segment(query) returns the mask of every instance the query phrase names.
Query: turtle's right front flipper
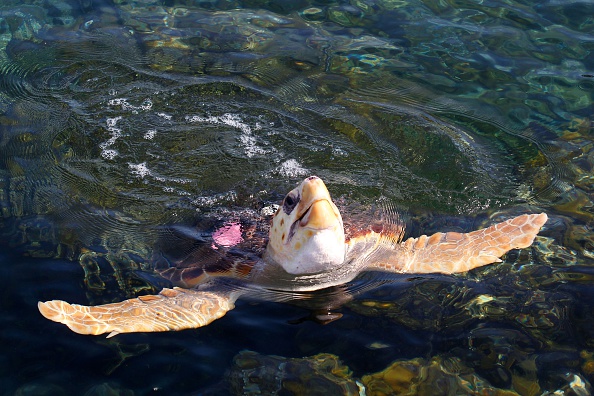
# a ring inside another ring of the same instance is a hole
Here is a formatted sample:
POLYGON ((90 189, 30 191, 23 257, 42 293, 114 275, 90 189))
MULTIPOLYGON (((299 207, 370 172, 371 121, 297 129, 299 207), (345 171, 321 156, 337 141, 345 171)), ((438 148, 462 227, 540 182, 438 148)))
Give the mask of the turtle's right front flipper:
POLYGON ((172 331, 194 328, 204 326, 221 317, 228 311, 233 309, 236 298, 212 292, 189 290, 176 288, 172 289, 163 289, 159 295, 147 295, 117 303, 95 306, 87 306, 72 304, 58 300, 39 302, 38 307, 43 316, 53 321, 65 324, 73 331, 80 334, 91 334, 96 335, 110 332, 108 338, 120 333, 137 332, 149 332, 172 331))

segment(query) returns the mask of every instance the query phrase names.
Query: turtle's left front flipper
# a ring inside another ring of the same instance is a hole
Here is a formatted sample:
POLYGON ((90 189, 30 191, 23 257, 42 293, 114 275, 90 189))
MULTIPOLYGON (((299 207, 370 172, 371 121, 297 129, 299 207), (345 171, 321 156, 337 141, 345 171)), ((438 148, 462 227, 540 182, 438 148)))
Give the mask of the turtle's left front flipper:
POLYGON ((194 328, 204 326, 221 317, 228 311, 233 309, 236 298, 212 292, 190 290, 176 288, 172 289, 164 289, 157 295, 147 295, 117 303, 95 306, 87 306, 72 304, 58 300, 39 302, 38 307, 43 316, 53 321, 65 324, 73 331, 80 334, 90 334, 97 335, 109 332, 108 338, 120 333, 137 332, 149 332, 172 331, 194 328))
POLYGON ((398 245, 387 248, 378 248, 375 254, 373 268, 389 271, 408 273, 452 273, 465 272, 481 266, 502 261, 498 258, 512 249, 529 247, 541 228, 547 221, 546 213, 536 214, 522 215, 477 231, 466 233, 448 232, 435 234, 429 237, 424 235, 418 238, 410 238, 398 245))

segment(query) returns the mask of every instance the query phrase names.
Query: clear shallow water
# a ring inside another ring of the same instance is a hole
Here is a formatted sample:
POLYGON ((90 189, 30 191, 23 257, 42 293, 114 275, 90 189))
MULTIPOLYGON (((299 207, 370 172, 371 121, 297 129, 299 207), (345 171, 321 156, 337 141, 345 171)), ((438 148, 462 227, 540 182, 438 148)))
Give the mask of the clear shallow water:
POLYGON ((360 392, 437 389, 438 384, 460 394, 470 389, 497 388, 524 394, 541 394, 565 388, 588 389, 594 374, 592 319, 592 96, 594 88, 594 9, 587 2, 422 2, 418 1, 304 2, 143 2, 4 2, 0 12, 0 108, 0 202, 2 210, 2 348, 0 388, 7 394, 97 394, 110 388, 133 394, 271 393, 273 389, 360 392), (35 302, 55 298, 94 305, 158 291, 163 285, 152 273, 158 256, 179 257, 229 219, 260 225, 262 209, 276 203, 305 176, 320 175, 353 223, 365 221, 369 206, 384 198, 406 215, 409 236, 441 230, 470 230, 521 212, 547 211, 551 219, 533 249, 509 253, 504 263, 462 276, 393 277, 369 273, 350 286, 367 290, 338 310, 344 317, 324 326, 307 319, 309 310, 285 304, 243 301, 224 318, 202 329, 177 333, 124 335, 111 339, 79 336, 40 317, 35 302), (386 284, 369 291, 367 285, 386 284))

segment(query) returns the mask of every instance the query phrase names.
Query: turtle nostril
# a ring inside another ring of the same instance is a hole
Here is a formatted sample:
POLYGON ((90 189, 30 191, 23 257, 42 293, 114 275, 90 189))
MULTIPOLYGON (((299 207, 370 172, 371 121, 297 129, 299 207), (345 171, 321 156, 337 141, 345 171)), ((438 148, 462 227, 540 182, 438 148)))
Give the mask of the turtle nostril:
POLYGON ((318 177, 314 175, 315 176, 311 176, 306 179, 308 180, 313 180, 318 179, 318 177))

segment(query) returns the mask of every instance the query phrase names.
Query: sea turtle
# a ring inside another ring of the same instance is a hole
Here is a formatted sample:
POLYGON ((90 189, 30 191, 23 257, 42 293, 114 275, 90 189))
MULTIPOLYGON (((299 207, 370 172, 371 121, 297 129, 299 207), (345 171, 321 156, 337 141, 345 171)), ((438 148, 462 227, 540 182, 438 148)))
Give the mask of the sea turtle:
MULTIPOLYGON (((301 292, 322 289, 343 284, 352 280, 362 271, 370 270, 403 273, 452 273, 465 272, 477 267, 500 261, 499 257, 513 248, 525 248, 531 245, 536 235, 547 220, 547 214, 525 214, 477 231, 468 233, 448 232, 408 239, 402 243, 402 228, 371 229, 346 239, 342 218, 323 181, 312 175, 287 194, 271 222, 267 247, 260 258, 250 260, 234 259, 234 263, 223 268, 199 271, 200 283, 193 285, 191 271, 184 277, 177 277, 185 287, 164 288, 158 295, 142 296, 117 303, 95 306, 77 305, 58 300, 39 302, 39 311, 48 319, 65 324, 74 332, 95 335, 109 332, 108 337, 121 333, 167 331, 201 327, 219 318, 232 309, 237 298, 256 289, 269 289, 301 292), (226 278, 237 279, 248 287, 229 288, 219 281, 226 278)), ((234 230, 228 227, 232 244, 234 230)))

